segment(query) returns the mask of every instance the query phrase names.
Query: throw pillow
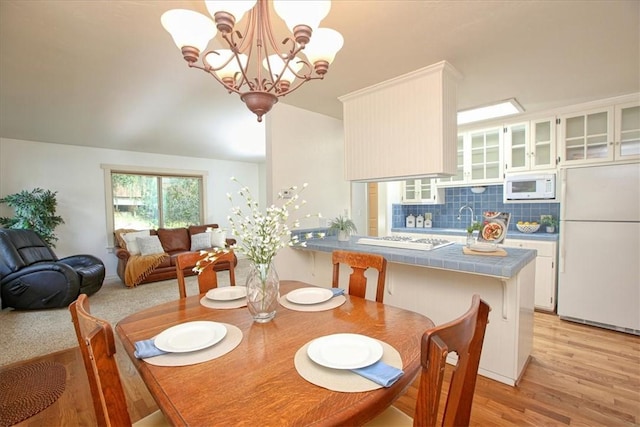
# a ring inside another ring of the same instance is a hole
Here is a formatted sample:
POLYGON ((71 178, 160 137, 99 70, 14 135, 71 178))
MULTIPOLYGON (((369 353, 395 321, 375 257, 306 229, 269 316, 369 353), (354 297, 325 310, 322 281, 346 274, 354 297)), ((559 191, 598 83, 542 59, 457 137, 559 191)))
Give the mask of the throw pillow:
POLYGON ((181 227, 179 228, 160 228, 157 230, 157 234, 164 248, 167 253, 172 253, 176 252, 189 251, 190 247, 190 240, 187 228, 181 227))
POLYGON ((205 249, 211 248, 211 238, 208 233, 204 232, 206 233, 202 233, 191 235, 191 246, 190 251, 197 251, 205 249))
POLYGON ((160 241, 157 235, 146 237, 139 237, 136 239, 141 255, 150 255, 155 254, 164 253, 164 250, 160 241))
POLYGON ((214 229, 210 232, 211 236, 211 247, 223 248, 226 247, 226 235, 224 231, 216 228, 217 229, 214 229))
POLYGON ((140 250, 137 243, 136 239, 140 237, 148 237, 150 234, 149 230, 145 230, 141 231, 133 232, 123 234, 122 236, 125 242, 127 251, 132 255, 140 255, 140 250))

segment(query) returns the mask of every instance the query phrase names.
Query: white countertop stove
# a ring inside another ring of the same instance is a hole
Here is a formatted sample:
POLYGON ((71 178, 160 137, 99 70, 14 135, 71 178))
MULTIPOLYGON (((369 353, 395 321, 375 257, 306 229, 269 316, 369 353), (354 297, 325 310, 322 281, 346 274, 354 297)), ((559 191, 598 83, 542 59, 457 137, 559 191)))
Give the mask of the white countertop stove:
POLYGON ((431 238, 415 238, 400 236, 389 236, 380 238, 366 237, 358 239, 357 244, 389 247, 407 249, 428 250, 432 250, 453 244, 454 242, 443 239, 431 238))

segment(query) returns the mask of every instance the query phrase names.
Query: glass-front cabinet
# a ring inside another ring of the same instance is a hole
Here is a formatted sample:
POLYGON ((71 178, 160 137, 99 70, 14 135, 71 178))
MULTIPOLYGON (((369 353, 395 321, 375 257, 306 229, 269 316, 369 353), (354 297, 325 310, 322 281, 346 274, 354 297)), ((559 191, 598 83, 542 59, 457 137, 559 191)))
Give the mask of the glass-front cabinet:
POLYGON ((556 121, 555 117, 551 117, 505 126, 505 172, 518 172, 534 170, 554 169, 556 165, 556 146, 555 141, 556 129, 556 121))
POLYGON ((636 159, 640 158, 640 103, 636 102, 617 105, 615 109, 615 145, 614 158, 617 160, 636 159))
POLYGON ((407 204, 440 204, 444 203, 444 192, 436 187, 436 179, 430 178, 424 179, 410 179, 402 181, 402 203, 407 204))
POLYGON ((502 174, 501 161, 501 128, 495 128, 495 129, 473 132, 469 135, 470 143, 470 181, 477 182, 500 179, 502 174))
POLYGON ((532 154, 530 166, 532 170, 555 168, 556 164, 556 117, 542 119, 531 121, 531 144, 532 154))
POLYGON ((560 117, 562 141, 562 148, 559 154, 560 164, 592 163, 606 161, 612 161, 614 156, 613 149, 613 117, 614 111, 613 106, 584 112, 564 115, 560 117))
POLYGON ((530 169, 531 151, 529 144, 529 123, 519 123, 505 127, 504 131, 505 135, 505 172, 525 171, 530 169))
POLYGON ((483 183, 496 183, 501 182, 502 176, 502 127, 466 132, 458 135, 457 146, 457 174, 449 178, 443 178, 439 180, 439 184, 448 186, 456 184, 483 183))

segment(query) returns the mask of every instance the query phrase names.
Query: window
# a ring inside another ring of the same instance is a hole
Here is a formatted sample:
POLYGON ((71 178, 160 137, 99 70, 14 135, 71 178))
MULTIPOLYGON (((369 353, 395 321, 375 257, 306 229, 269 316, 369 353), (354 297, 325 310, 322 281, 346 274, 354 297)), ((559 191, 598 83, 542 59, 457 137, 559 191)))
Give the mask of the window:
POLYGON ((112 199, 110 203, 112 207, 113 230, 121 228, 135 229, 164 228, 182 227, 195 224, 200 224, 203 217, 203 176, 182 176, 163 174, 139 173, 124 171, 110 170, 110 183, 112 199))

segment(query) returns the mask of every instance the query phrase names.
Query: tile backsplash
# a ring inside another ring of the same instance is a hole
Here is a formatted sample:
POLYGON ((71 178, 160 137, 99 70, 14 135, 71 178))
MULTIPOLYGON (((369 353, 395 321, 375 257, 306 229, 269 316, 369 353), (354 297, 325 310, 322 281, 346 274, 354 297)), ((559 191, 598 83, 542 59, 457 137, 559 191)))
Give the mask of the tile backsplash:
POLYGON ((515 224, 519 221, 540 221, 540 216, 549 214, 559 219, 560 203, 503 203, 503 185, 489 185, 484 193, 474 194, 469 187, 445 188, 445 204, 437 205, 412 205, 392 204, 392 228, 405 227, 405 219, 410 213, 415 216, 419 214, 432 213, 432 228, 456 228, 465 229, 470 222, 470 213, 468 209, 463 210, 460 221, 457 219, 460 207, 466 204, 472 207, 476 220, 481 220, 483 211, 491 211, 510 212, 511 216, 509 230, 517 230, 515 224))

